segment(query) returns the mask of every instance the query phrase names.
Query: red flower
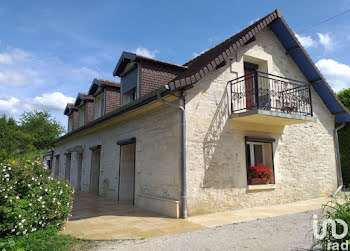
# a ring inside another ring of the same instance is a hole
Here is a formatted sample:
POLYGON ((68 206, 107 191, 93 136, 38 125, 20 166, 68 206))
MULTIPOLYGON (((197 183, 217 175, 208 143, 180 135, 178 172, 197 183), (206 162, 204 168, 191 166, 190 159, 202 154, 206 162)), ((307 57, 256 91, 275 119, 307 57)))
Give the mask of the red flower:
POLYGON ((258 178, 264 179, 263 180, 268 182, 273 181, 273 170, 267 167, 262 163, 258 163, 257 165, 248 167, 248 178, 249 180, 253 177, 258 178))

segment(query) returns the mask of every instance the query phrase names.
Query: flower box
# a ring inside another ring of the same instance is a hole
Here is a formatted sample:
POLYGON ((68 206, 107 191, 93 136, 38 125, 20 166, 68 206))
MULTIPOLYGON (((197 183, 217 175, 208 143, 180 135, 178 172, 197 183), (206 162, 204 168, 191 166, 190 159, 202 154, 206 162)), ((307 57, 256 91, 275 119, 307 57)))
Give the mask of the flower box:
POLYGON ((269 184, 270 182, 270 180, 265 180, 261 178, 253 178, 251 179, 250 180, 250 185, 266 184, 269 184))
POLYGON ((249 185, 268 184, 270 184, 274 179, 273 174, 273 170, 267 167, 262 163, 260 163, 254 166, 249 166, 248 169, 248 180, 249 185))

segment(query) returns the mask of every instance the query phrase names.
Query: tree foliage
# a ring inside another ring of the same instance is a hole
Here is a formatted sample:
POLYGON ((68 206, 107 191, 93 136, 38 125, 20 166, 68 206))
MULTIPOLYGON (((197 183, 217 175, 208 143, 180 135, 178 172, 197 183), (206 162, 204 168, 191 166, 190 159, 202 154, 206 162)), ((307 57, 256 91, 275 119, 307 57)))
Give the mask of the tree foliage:
MULTIPOLYGON (((350 127, 349 122, 345 127, 339 131, 339 139, 340 155, 342 167, 344 184, 348 188, 350 184, 350 127)), ((343 90, 339 92, 337 96, 348 109, 350 109, 350 88, 343 90)))
POLYGON ((36 111, 32 112, 27 112, 23 113, 20 120, 22 132, 29 134, 33 137, 32 142, 36 149, 43 149, 52 141, 65 131, 64 127, 55 120, 51 116, 47 111, 36 111))
POLYGON ((16 122, 13 118, 3 115, 0 119, 0 162, 3 162, 7 160, 18 159, 18 158, 23 159, 23 156, 34 155, 46 149, 48 144, 64 132, 64 127, 60 124, 46 111, 35 111, 33 112, 27 112, 23 113, 19 122, 16 122))
POLYGON ((347 108, 350 109, 350 88, 346 89, 344 89, 338 93, 338 97, 347 108))

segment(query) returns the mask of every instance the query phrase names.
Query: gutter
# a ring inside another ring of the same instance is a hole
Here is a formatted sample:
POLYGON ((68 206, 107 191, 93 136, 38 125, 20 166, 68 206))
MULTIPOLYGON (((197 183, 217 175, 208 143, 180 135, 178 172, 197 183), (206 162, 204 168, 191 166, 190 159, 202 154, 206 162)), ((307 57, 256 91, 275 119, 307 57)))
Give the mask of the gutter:
POLYGON ((343 123, 334 129, 334 135, 336 143, 337 154, 337 158, 338 174, 338 181, 339 185, 337 189, 336 189, 332 195, 333 198, 335 198, 335 197, 339 191, 343 188, 343 180, 342 176, 341 163, 339 147, 338 132, 340 129, 344 128, 344 127, 346 123, 343 123))
MULTIPOLYGON (((184 219, 188 218, 187 213, 187 194, 186 173, 186 122, 185 103, 184 98, 182 95, 180 101, 181 105, 164 100, 161 96, 160 93, 157 93, 157 97, 160 102, 173 107, 181 110, 182 114, 181 122, 182 138, 181 150, 182 154, 182 190, 181 188, 182 194, 181 193, 182 201, 182 214, 184 219)), ((168 86, 165 87, 169 88, 168 86)))

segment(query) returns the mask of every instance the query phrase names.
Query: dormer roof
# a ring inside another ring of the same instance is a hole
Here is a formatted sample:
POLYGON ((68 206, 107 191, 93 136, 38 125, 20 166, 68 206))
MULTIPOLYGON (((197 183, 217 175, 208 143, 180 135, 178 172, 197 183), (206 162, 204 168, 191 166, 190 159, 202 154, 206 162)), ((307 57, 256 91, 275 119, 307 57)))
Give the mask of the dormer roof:
POLYGON ((70 116, 71 114, 74 110, 78 110, 78 108, 73 105, 75 104, 71 103, 68 103, 66 106, 65 110, 64 111, 64 115, 70 116))
POLYGON ((109 81, 111 80, 106 80, 95 78, 92 83, 89 89, 88 94, 89 95, 94 95, 98 88, 99 87, 103 87, 107 86, 112 87, 119 89, 118 88, 120 89, 120 84, 119 82, 109 81))
POLYGON ((79 107, 79 104, 80 106, 82 102, 89 101, 93 101, 94 99, 95 98, 91 95, 89 95, 85 93, 79 93, 74 104, 75 107, 79 107))

